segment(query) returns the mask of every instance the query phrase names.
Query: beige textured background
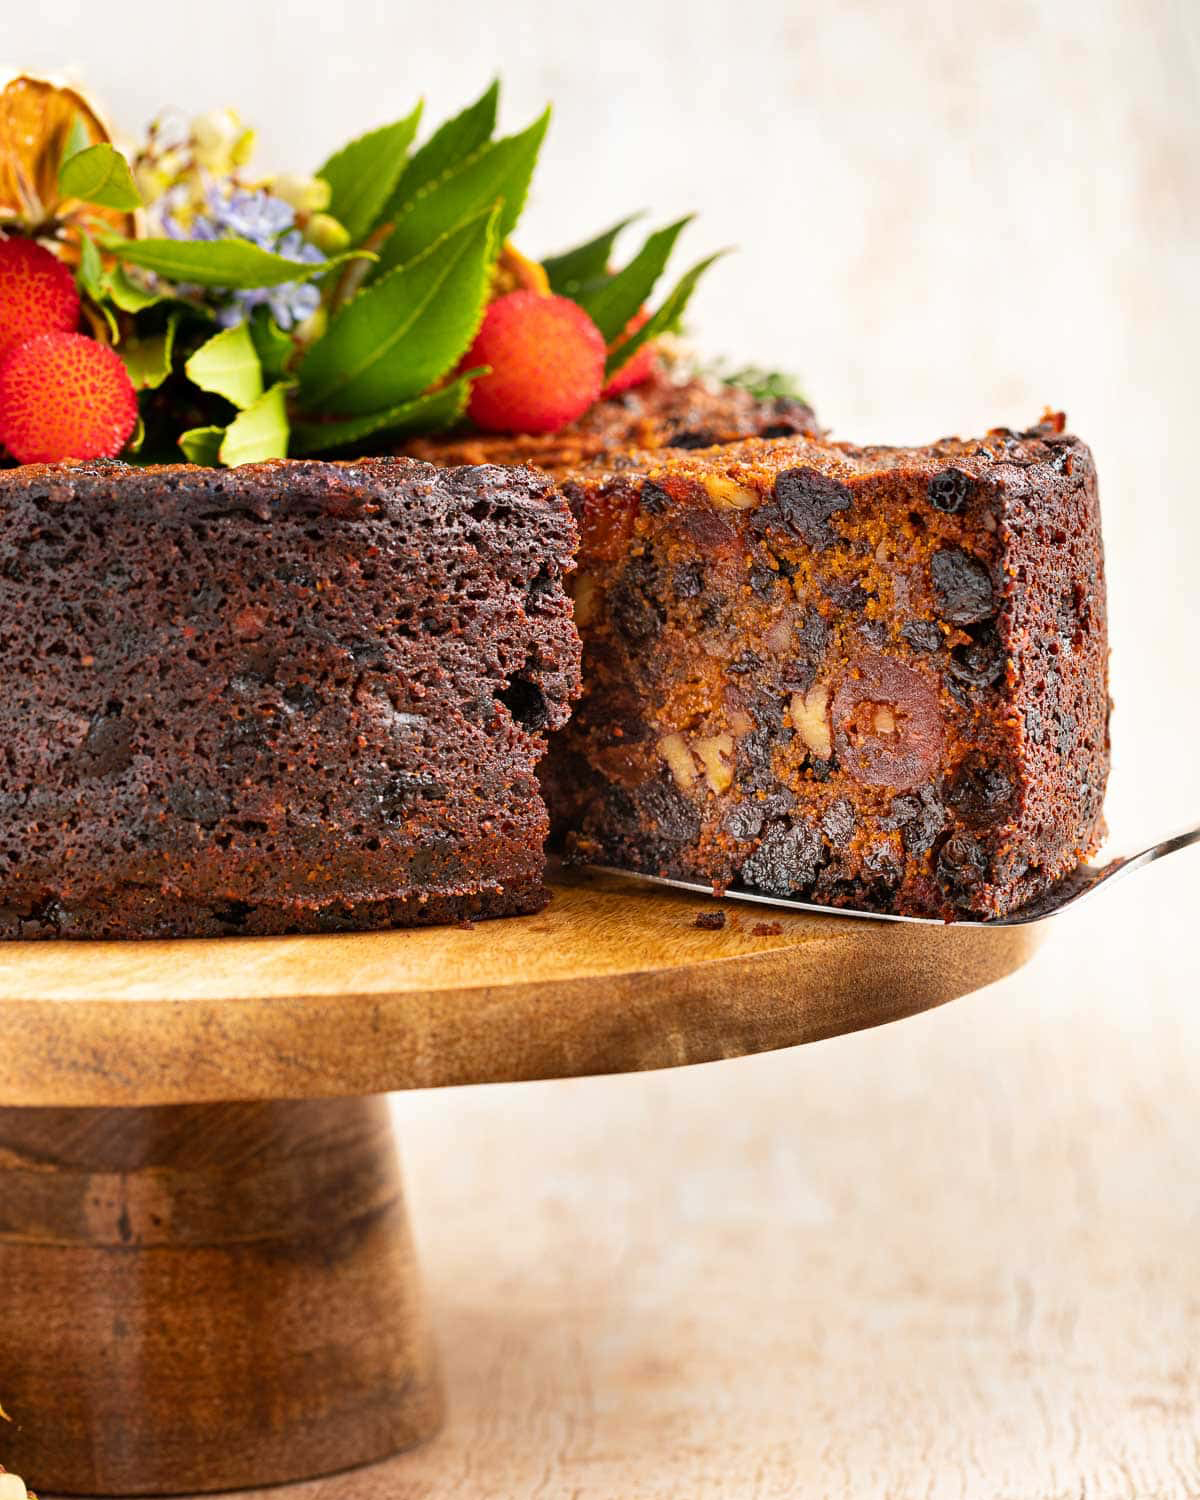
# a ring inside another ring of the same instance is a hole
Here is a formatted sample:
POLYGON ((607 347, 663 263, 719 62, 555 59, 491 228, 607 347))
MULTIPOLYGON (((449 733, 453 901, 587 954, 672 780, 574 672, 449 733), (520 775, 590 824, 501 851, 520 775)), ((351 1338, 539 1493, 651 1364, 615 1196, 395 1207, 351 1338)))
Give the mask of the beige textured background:
MULTIPOLYGON (((940 1013, 796 1053, 659 1076, 400 1099, 420 1237, 444 1327, 454 1413, 444 1440, 388 1473, 388 1498, 538 1496, 550 1500, 773 1500, 782 1496, 1178 1498, 1200 1494, 1200 1013, 1195 935, 1200 856, 1188 855, 1071 919, 1027 975, 940 1013)), ((498 65, 507 81, 506 123, 519 126, 552 97, 557 118, 520 239, 534 253, 556 248, 636 207, 701 213, 689 251, 739 244, 695 301, 695 333, 710 350, 797 370, 839 436, 910 442, 1030 419, 1054 403, 1095 447, 1102 478, 1112 595, 1116 765, 1110 807, 1118 845, 1200 816, 1196 653, 1200 496, 1194 470, 1200 329, 1200 6, 1193 0, 798 5, 720 0, 478 4, 79 4, 45 0, 4 17, 0 54, 45 68, 74 61, 131 126, 168 101, 191 109, 232 102, 261 124, 267 161, 314 166, 343 135, 383 120, 423 91, 435 117, 470 97, 498 65)), ((313 1492, 357 1500, 365 1481, 348 1478, 313 1492)))

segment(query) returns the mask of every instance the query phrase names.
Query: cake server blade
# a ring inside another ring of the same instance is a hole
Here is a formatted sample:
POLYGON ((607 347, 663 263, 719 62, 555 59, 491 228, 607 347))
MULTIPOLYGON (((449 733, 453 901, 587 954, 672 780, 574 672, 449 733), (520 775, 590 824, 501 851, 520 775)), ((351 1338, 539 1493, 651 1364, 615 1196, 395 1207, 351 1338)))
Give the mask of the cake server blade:
MULTIPOLYGON (((1007 916, 989 919, 955 918, 953 925, 960 927, 990 927, 1027 925, 1045 920, 1093 895, 1098 889, 1118 877, 1133 872, 1200 841, 1200 824, 1184 829, 1141 850, 1097 866, 1082 864, 1036 901, 1007 916)), ((939 926, 947 925, 943 919, 878 912, 849 907, 836 907, 755 891, 733 884, 715 893, 711 883, 659 876, 611 866, 591 865, 586 867, 639 882, 693 892, 713 899, 751 903, 820 915, 877 922, 898 922, 939 926)))

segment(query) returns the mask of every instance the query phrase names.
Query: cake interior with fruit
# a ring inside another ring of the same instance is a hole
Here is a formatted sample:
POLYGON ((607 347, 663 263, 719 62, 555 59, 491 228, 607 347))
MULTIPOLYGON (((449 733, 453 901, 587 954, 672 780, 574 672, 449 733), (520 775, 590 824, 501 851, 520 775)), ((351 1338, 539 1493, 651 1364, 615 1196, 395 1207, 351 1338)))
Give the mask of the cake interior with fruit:
POLYGON ((1054 416, 1023 434, 997 429, 975 443, 950 439, 922 449, 855 448, 808 439, 754 440, 686 455, 628 454, 619 469, 580 471, 562 483, 582 526, 574 612, 584 643, 584 694, 543 771, 557 834, 575 859, 778 895, 920 916, 1003 916, 1039 895, 1097 847, 1108 762, 1105 593, 1095 474, 1090 452, 1054 416))

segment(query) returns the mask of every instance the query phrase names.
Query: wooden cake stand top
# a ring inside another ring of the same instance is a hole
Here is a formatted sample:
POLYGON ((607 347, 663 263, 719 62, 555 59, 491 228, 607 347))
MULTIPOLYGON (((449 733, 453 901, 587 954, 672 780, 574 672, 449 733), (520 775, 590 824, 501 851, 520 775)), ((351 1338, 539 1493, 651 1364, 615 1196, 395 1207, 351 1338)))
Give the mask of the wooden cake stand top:
POLYGON ((954 928, 828 918, 726 902, 723 929, 697 928, 697 914, 718 909, 709 899, 595 874, 557 875, 552 903, 541 915, 464 926, 338 936, 127 943, 40 942, 0 945, 0 1106, 121 1106, 360 1095, 402 1089, 632 1071, 701 1062, 799 1044, 874 1025, 936 1006, 1005 976, 1026 961, 1041 935, 1038 927, 954 928))

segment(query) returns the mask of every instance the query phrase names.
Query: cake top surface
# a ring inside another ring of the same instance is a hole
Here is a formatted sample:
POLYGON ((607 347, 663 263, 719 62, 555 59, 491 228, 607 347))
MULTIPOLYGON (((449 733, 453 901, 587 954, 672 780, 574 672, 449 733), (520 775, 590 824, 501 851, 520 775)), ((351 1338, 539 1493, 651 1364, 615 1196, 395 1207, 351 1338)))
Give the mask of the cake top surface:
POLYGON ((796 396, 766 396, 737 385, 698 377, 676 380, 661 371, 641 385, 595 405, 577 421, 558 433, 537 435, 456 434, 419 438, 408 443, 403 451, 439 463, 525 463, 558 475, 627 452, 665 448, 696 449, 751 436, 795 434, 819 431, 812 407, 796 396))
POLYGON ((947 437, 922 447, 860 446, 804 435, 770 438, 753 438, 681 454, 650 450, 632 450, 579 465, 579 473, 593 478, 607 472, 633 471, 652 475, 668 466, 676 476, 701 478, 711 473, 733 474, 745 480, 768 480, 786 468, 807 468, 844 483, 882 472, 905 472, 931 478, 948 468, 982 480, 999 469, 1034 469, 1044 465, 1057 469, 1091 459, 1083 442, 1065 432, 1062 414, 1052 414, 1037 425, 1020 433, 997 427, 978 439, 947 437))

